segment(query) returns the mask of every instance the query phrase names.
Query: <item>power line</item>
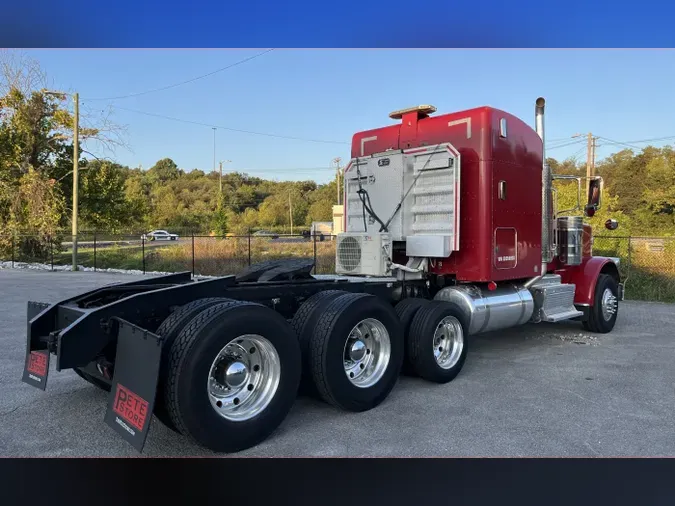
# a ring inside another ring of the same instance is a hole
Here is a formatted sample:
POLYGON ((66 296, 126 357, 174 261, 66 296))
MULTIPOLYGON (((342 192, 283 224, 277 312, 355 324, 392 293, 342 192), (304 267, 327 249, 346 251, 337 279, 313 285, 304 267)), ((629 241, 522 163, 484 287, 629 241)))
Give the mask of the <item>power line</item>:
MULTIPOLYGON (((638 143, 653 142, 657 141, 675 139, 675 136, 666 136, 664 137, 654 138, 648 139, 636 140, 626 141, 626 143, 631 143, 633 144, 638 143)), ((612 142, 617 142, 618 144, 618 141, 614 141, 612 142)), ((605 138, 604 138, 606 140, 610 140, 605 138)))
POLYGON ((269 172, 273 173, 276 172, 280 173, 291 172, 304 172, 327 171, 333 171, 333 169, 329 167, 319 167, 315 168, 293 168, 285 169, 281 168, 271 169, 232 169, 229 173, 252 173, 269 172))
POLYGON ((583 146, 572 155, 569 158, 573 159, 576 163, 577 160, 577 157, 580 156, 584 149, 587 147, 583 146))
POLYGON ((603 137, 598 137, 601 139, 611 144, 628 147, 632 149, 641 150, 645 148, 637 146, 633 144, 639 143, 643 143, 659 141, 673 139, 675 139, 675 136, 666 136, 666 137, 638 140, 624 142, 620 141, 617 141, 603 137))
POLYGON ((138 114, 170 120, 184 123, 230 131, 249 134, 289 140, 294 140, 319 143, 336 144, 342 144, 349 145, 350 143, 342 141, 336 141, 315 139, 281 135, 276 134, 252 131, 221 126, 199 122, 172 117, 159 114, 131 109, 115 105, 114 108, 138 114))
POLYGON ((564 144, 558 145, 551 147, 546 147, 547 150, 557 149, 560 148, 575 145, 584 142, 584 140, 582 139, 578 139, 564 144))
POLYGON ((223 71, 250 61, 274 50, 275 49, 269 49, 263 52, 239 61, 206 74, 184 81, 163 87, 135 93, 120 96, 101 98, 90 98, 85 100, 94 101, 116 100, 134 97, 165 90, 173 88, 196 81, 223 71))
POLYGON ((598 136, 598 138, 610 144, 617 146, 622 146, 627 147, 633 149, 639 150, 643 149, 641 147, 626 143, 618 141, 615 141, 604 137, 598 136))

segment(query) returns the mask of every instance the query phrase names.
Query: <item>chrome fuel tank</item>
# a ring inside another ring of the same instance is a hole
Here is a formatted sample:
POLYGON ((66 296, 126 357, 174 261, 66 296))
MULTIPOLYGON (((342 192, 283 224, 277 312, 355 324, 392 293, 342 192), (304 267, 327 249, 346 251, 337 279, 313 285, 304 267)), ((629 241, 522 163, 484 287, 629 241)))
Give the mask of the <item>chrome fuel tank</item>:
POLYGON ((474 334, 507 328, 526 323, 532 315, 534 310, 534 300, 529 290, 522 286, 511 284, 504 284, 491 291, 486 288, 475 285, 462 285, 442 288, 433 299, 451 302, 457 305, 464 313, 469 323, 469 334, 474 334))
POLYGON ((559 259, 563 264, 573 266, 582 264, 582 247, 583 225, 583 218, 575 215, 557 218, 558 237, 559 259))

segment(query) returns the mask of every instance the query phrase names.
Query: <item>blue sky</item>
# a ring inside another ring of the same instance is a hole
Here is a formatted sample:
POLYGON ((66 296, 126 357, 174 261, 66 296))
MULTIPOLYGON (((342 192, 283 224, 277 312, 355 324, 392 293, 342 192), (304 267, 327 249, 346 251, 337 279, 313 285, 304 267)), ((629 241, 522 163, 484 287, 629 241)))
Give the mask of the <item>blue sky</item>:
MULTIPOLYGON (((98 50, 43 50, 26 52, 40 62, 54 88, 80 92, 83 110, 114 106, 114 121, 127 127, 126 139, 132 150, 117 149, 113 155, 92 144, 90 150, 130 166, 151 167, 159 158, 170 157, 184 170, 213 168, 213 129, 132 112, 117 107, 229 128, 335 142, 331 143, 289 140, 217 129, 216 134, 216 158, 233 160, 224 167, 228 170, 247 170, 253 175, 276 179, 313 179, 324 183, 335 173, 327 167, 335 156, 349 159, 349 143, 353 132, 390 124, 389 111, 429 102, 445 113, 483 105, 499 107, 532 123, 534 99, 543 95, 547 100, 546 133, 552 147, 563 144, 572 134, 589 132, 619 142, 673 136, 654 145, 675 142, 675 51, 669 50, 276 50, 235 67, 175 88, 125 99, 97 101, 90 99, 113 97, 159 88, 200 76, 261 52, 257 50, 98 50)), ((575 154, 585 160, 585 145, 581 139, 577 144, 550 150, 547 155, 562 159, 575 154)), ((600 139, 597 155, 599 159, 622 148, 600 139)))

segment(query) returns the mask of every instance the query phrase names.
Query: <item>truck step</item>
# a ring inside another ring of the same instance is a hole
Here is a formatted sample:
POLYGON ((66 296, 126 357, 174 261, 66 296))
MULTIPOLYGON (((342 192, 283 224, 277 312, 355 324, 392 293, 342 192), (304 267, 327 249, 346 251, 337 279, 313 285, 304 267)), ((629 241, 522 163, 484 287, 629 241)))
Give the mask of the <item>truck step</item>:
POLYGON ((535 309, 531 320, 535 322, 545 321, 546 322, 556 322, 574 318, 584 315, 574 307, 575 284, 561 284, 558 277, 547 277, 531 287, 531 291, 535 302, 535 309))
POLYGON ((571 319, 582 316, 583 312, 574 309, 563 312, 551 314, 546 314, 546 319, 542 319, 542 321, 551 322, 557 322, 571 319))

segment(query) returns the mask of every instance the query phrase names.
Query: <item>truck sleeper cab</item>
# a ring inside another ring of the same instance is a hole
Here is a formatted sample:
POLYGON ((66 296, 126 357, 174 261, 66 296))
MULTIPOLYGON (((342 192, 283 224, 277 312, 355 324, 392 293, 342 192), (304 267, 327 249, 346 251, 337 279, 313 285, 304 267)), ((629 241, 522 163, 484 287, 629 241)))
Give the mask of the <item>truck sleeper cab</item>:
MULTIPOLYGON (((391 113, 398 124, 355 134, 352 144, 352 158, 344 173, 344 231, 336 239, 336 275, 312 275, 313 263, 304 259, 271 261, 252 265, 237 275, 198 281, 188 272, 106 286, 53 304, 29 302, 24 382, 45 390, 51 358, 55 356, 57 370, 70 369, 95 386, 109 392, 105 423, 141 452, 153 418, 204 447, 217 452, 235 452, 256 445, 270 436, 286 417, 299 391, 345 410, 358 412, 375 408, 388 397, 402 371, 438 383, 448 383, 459 374, 467 357, 471 335, 523 324, 577 319, 590 331, 609 332, 614 327, 622 291, 616 259, 592 256, 591 230, 581 217, 556 216, 551 195, 553 177, 545 163, 543 98, 535 106, 535 130, 506 112, 486 107, 435 117, 433 106, 421 106, 391 113)), ((601 180, 592 180, 585 211, 590 216, 600 204, 601 180)))

